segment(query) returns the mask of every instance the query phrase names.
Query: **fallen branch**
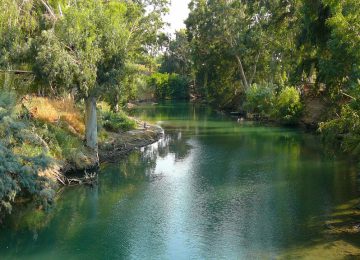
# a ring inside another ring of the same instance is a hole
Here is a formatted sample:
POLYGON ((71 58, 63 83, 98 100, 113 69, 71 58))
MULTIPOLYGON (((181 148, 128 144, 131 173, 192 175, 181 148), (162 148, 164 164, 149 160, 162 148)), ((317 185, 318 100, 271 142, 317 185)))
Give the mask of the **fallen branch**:
POLYGON ((33 74, 33 73, 32 71, 20 70, 0 70, 0 73, 7 73, 22 74, 33 74))
POLYGON ((92 173, 87 173, 85 170, 85 176, 82 178, 66 178, 66 181, 67 185, 84 185, 82 184, 89 185, 95 185, 97 182, 97 174, 96 172, 92 173))
POLYGON ((354 97, 353 97, 346 93, 342 91, 341 90, 341 94, 345 96, 354 100, 358 100, 354 97))

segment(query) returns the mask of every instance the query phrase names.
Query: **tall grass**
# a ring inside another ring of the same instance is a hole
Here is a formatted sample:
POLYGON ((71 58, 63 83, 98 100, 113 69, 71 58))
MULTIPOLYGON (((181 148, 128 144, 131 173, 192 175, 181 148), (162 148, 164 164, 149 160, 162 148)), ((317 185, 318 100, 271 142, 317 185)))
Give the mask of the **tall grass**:
POLYGON ((73 100, 68 98, 64 99, 52 99, 40 97, 33 97, 28 100, 25 104, 34 117, 39 120, 50 123, 54 123, 63 122, 67 124, 73 128, 79 134, 83 135, 85 131, 85 126, 83 116, 80 111, 76 106, 73 100))

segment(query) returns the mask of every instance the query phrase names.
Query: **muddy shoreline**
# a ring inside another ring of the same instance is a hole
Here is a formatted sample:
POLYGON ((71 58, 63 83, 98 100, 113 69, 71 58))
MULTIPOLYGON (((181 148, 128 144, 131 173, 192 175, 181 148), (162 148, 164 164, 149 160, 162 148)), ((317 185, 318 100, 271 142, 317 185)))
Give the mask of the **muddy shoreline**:
POLYGON ((143 129, 137 129, 125 132, 126 133, 111 133, 109 137, 106 141, 99 144, 99 163, 107 163, 116 162, 124 156, 128 154, 132 151, 140 148, 154 143, 161 139, 164 133, 164 130, 158 126, 151 125, 143 129))

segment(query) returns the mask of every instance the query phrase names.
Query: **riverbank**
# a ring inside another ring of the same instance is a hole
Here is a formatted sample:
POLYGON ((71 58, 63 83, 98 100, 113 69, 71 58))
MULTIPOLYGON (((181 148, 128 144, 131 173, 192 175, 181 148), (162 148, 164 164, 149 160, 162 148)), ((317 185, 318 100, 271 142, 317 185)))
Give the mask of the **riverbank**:
POLYGON ((122 111, 115 113, 111 111, 108 103, 100 102, 98 106, 98 152, 88 148, 85 144, 84 108, 82 104, 76 104, 72 98, 54 99, 32 96, 26 96, 19 100, 13 92, 0 96, 0 160, 4 174, 1 180, 6 183, 12 180, 13 185, 4 187, 0 192, 1 203, 0 212, 11 213, 13 205, 26 201, 37 201, 41 208, 46 207, 53 202, 58 189, 62 186, 84 184, 92 184, 97 177, 96 173, 101 162, 114 162, 134 150, 157 141, 161 138, 163 131, 160 127, 150 125, 127 115, 122 111))
POLYGON ((156 142, 163 136, 164 132, 160 126, 150 125, 144 122, 139 123, 137 129, 119 133, 106 132, 107 138, 99 143, 99 149, 97 154, 87 149, 87 153, 78 154, 76 161, 56 161, 48 168, 39 174, 55 181, 64 186, 70 185, 85 184, 92 184, 95 179, 96 181, 96 173, 101 163, 114 163, 119 161, 131 152, 156 142), (146 128, 139 126, 146 124, 146 128))

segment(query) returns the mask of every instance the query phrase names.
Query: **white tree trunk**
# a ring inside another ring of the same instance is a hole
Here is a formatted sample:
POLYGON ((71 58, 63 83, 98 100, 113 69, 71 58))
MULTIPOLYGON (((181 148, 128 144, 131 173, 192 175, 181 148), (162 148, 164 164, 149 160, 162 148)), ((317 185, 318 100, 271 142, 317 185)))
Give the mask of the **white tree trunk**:
POLYGON ((97 152, 98 151, 97 134, 97 119, 96 102, 96 98, 94 97, 88 97, 86 100, 86 109, 85 114, 86 120, 85 118, 86 130, 85 128, 86 136, 86 145, 90 148, 97 152))
POLYGON ((257 66, 260 56, 260 52, 259 52, 256 57, 254 66, 253 73, 249 81, 249 86, 251 86, 255 78, 257 70, 257 66))
POLYGON ((239 66, 240 74, 246 91, 249 87, 249 86, 245 73, 242 62, 239 56, 237 55, 235 55, 237 61, 239 66))

